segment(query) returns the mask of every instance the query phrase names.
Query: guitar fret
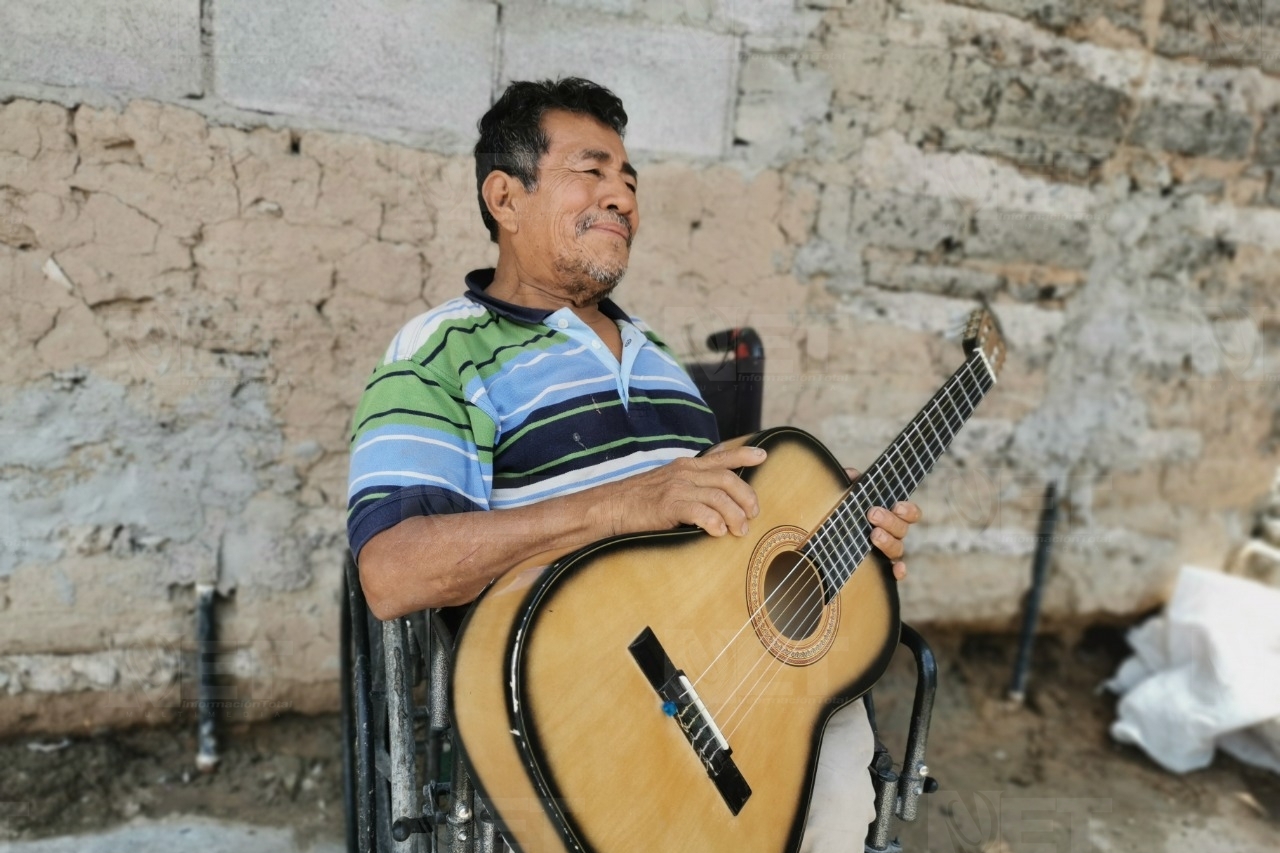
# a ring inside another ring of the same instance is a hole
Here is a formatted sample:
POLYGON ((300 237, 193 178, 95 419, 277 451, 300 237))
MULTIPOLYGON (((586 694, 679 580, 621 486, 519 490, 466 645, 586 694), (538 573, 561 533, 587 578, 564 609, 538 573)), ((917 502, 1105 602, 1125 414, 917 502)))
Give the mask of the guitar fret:
POLYGON ((954 374, 861 477, 831 514, 810 537, 801 550, 817 566, 824 581, 828 601, 846 583, 871 549, 870 535, 872 526, 865 516, 872 506, 891 506, 910 497, 994 383, 988 370, 975 370, 981 355, 974 353, 954 374), (933 439, 929 439, 925 432, 926 426, 933 439))

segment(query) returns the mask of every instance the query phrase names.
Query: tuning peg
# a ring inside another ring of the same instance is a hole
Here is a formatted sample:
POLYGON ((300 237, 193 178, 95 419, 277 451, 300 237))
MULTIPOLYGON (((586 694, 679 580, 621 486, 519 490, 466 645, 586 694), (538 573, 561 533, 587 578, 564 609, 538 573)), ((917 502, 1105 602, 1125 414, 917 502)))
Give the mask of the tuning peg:
POLYGON ((971 313, 967 312, 966 313, 952 315, 944 331, 944 339, 954 342, 963 340, 970 325, 971 321, 971 313))

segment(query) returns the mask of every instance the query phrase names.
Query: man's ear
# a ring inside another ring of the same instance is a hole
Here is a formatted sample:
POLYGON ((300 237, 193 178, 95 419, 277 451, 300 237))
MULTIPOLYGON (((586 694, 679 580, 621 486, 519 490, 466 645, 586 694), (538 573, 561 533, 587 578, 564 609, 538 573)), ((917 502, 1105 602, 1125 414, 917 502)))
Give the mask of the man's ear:
POLYGON ((516 178, 505 172, 494 170, 489 173, 482 184, 481 193, 490 213, 498 224, 499 228, 513 234, 519 230, 520 209, 521 203, 527 194, 521 182, 516 178))

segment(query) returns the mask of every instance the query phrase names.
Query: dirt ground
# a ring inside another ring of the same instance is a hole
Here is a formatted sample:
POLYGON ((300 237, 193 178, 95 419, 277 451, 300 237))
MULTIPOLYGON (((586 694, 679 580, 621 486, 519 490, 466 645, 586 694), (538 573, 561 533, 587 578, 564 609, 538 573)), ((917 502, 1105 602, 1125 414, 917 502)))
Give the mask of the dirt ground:
MULTIPOLYGON (((1115 697, 1095 690, 1126 654, 1120 630, 1096 628, 1071 641, 1046 636, 1038 640, 1026 706, 1012 709, 1003 699, 1015 651, 1015 638, 926 631, 939 661, 940 684, 928 753, 930 771, 941 783, 917 821, 900 831, 905 850, 935 853, 1075 853, 1079 851, 1238 853, 1280 850, 1280 778, 1220 756, 1210 768, 1180 777, 1162 771, 1137 749, 1112 742, 1106 731, 1114 716, 1115 697)), ((24 739, 0 744, 0 840, 75 834, 105 828, 138 817, 197 815, 293 829, 300 841, 343 838, 342 781, 338 717, 282 717, 270 723, 222 731, 222 763, 215 773, 203 776, 194 770, 195 725, 178 729, 140 730, 67 741, 24 739)), ((876 690, 877 715, 886 741, 900 761, 914 683, 914 667, 904 649, 876 690)))

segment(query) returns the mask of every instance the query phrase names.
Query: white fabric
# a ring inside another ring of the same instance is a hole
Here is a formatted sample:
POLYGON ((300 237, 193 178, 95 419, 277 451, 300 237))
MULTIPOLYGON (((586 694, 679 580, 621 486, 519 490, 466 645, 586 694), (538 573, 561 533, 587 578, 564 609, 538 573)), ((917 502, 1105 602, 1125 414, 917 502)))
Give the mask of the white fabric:
POLYGON ((1167 769, 1181 773, 1209 765, 1216 745, 1243 761, 1280 773, 1280 636, 1280 591, 1252 580, 1185 566, 1165 612, 1130 632, 1129 642, 1136 654, 1125 661, 1107 687, 1124 695, 1110 734, 1119 741, 1136 744, 1167 769))
POLYGON ((846 853, 863 850, 869 823, 875 819, 874 790, 868 769, 874 753, 874 739, 862 699, 856 700, 835 713, 828 724, 820 748, 813 795, 800 853, 846 853))

